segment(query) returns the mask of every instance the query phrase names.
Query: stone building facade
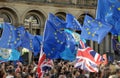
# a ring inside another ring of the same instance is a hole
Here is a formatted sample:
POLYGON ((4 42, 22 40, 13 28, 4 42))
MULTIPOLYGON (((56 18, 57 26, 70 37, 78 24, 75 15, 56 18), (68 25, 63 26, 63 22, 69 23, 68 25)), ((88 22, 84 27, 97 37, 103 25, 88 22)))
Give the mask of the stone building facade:
MULTIPOLYGON (((74 15, 82 25, 84 18, 84 16, 87 14, 95 18, 97 5, 97 0, 1 0, 0 3, 0 17, 4 18, 4 21, 7 22, 8 22, 16 26, 21 26, 21 25, 25 26, 26 29, 30 30, 30 31, 32 34, 43 35, 44 28, 45 22, 47 18, 49 13, 53 13, 54 14, 60 18, 65 20, 67 12, 68 13, 70 13, 74 15)), ((89 42, 90 46, 94 48, 94 50, 102 54, 106 52, 107 51, 114 52, 112 51, 111 40, 111 34, 108 34, 102 42, 102 43, 98 45, 96 42, 90 41, 89 42)))

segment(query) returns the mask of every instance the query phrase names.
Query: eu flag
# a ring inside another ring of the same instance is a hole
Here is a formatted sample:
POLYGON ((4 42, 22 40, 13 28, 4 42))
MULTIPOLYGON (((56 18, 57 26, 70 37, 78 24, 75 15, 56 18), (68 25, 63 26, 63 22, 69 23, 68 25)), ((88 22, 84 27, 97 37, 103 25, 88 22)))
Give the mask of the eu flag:
POLYGON ((60 57, 65 60, 74 61, 76 56, 76 54, 74 54, 74 51, 73 53, 69 47, 65 47, 65 50, 64 51, 60 53, 60 57))
MULTIPOLYGON (((115 30, 117 30, 116 26, 117 28, 116 24, 117 25, 116 23, 119 21, 120 15, 120 2, 117 0, 98 0, 98 4, 97 9, 96 19, 99 19, 103 21, 107 22, 113 26, 112 30, 110 32, 115 35, 118 35, 118 32, 115 30)), ((120 28, 119 26, 118 28, 120 28)))
POLYGON ((21 42, 22 42, 20 46, 21 47, 27 48, 28 49, 33 52, 34 52, 34 50, 33 46, 32 41, 34 37, 33 35, 26 31, 25 32, 24 34, 21 38, 21 42))
POLYGON ((89 40, 97 41, 99 45, 100 42, 101 44, 101 42, 103 39, 111 29, 113 27, 111 25, 105 22, 99 20, 95 20, 89 16, 86 15, 85 18, 84 23, 82 29, 81 38, 89 40))
POLYGON ((66 28, 69 28, 75 30, 81 30, 81 25, 77 20, 72 14, 67 14, 66 19, 67 24, 66 28))
POLYGON ((0 47, 5 48, 9 48, 14 49, 20 46, 21 42, 20 39, 21 35, 20 34, 15 27, 7 23, 3 23, 3 30, 2 35, 0 39, 0 47))
POLYGON ((75 50, 76 42, 72 34, 74 32, 68 29, 66 29, 64 30, 66 37, 66 45, 69 49, 70 47, 71 52, 74 52, 75 50))
POLYGON ((40 52, 40 48, 42 41, 42 37, 43 36, 35 35, 32 41, 32 44, 34 49, 33 53, 34 51, 34 55, 36 55, 40 52))
POLYGON ((44 31, 43 42, 44 51, 47 57, 53 59, 60 58, 60 53, 64 51, 66 43, 66 38, 65 34, 62 30, 61 31, 59 27, 55 26, 56 25, 48 20, 46 22, 46 26, 44 31))
POLYGON ((35 36, 31 34, 27 31, 25 29, 23 26, 21 26, 17 28, 17 30, 20 34, 20 38, 21 42, 20 47, 26 48, 35 53, 33 54, 36 55, 40 52, 40 47, 42 40, 42 36, 36 35, 35 36))
POLYGON ((51 13, 49 13, 48 18, 48 20, 52 22, 56 27, 57 25, 57 28, 64 29, 62 28, 66 28, 66 24, 68 24, 63 20, 51 13))
POLYGON ((74 32, 68 29, 66 29, 64 30, 66 37, 66 41, 65 50, 64 51, 60 53, 60 56, 62 59, 71 61, 75 60, 76 54, 76 43, 74 38, 72 34, 74 32))

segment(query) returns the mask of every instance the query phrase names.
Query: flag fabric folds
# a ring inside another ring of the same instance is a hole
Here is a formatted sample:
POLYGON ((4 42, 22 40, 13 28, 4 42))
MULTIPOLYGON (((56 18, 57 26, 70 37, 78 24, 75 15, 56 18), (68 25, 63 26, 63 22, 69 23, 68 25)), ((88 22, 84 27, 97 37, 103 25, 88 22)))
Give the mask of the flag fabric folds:
POLYGON ((77 20, 72 14, 67 14, 66 17, 66 21, 67 23, 66 28, 69 28, 73 30, 81 30, 81 25, 77 20))
POLYGON ((97 68, 101 62, 102 60, 102 56, 101 58, 100 54, 96 53, 93 49, 87 46, 86 48, 85 44, 81 41, 80 42, 80 46, 82 47, 79 47, 77 53, 76 58, 76 62, 75 67, 78 67, 84 70, 91 72, 98 72, 98 68, 97 68))
POLYGON ((85 70, 89 72, 98 72, 98 69, 96 64, 90 60, 86 58, 82 57, 77 57, 79 56, 75 57, 79 59, 76 59, 76 61, 75 68, 79 68, 83 70, 85 70))
POLYGON ((20 47, 28 48, 26 49, 28 49, 33 52, 34 52, 34 50, 33 46, 32 41, 34 37, 33 35, 26 31, 25 32, 24 34, 21 38, 22 45, 21 43, 20 47))
POLYGON ((36 35, 36 36, 33 35, 26 31, 24 31, 24 34, 22 31, 23 34, 21 38, 21 43, 20 47, 26 48, 33 52, 35 56, 40 52, 40 50, 39 46, 40 46, 42 41, 41 37, 36 35))
POLYGON ((98 0, 98 4, 97 8, 96 19, 100 19, 112 25, 113 27, 110 32, 114 35, 118 35, 118 32, 116 30, 120 29, 120 27, 116 26, 117 24, 115 23, 118 23, 120 16, 120 2, 117 0, 98 0))
POLYGON ((32 41, 32 46, 33 44, 34 51, 33 51, 35 56, 39 54, 38 53, 40 52, 40 50, 39 46, 41 46, 42 40, 42 36, 35 35, 32 41))
POLYGON ((48 67, 53 68, 54 65, 52 60, 51 59, 47 59, 46 61, 46 57, 45 53, 44 53, 42 48, 44 47, 41 47, 40 55, 38 65, 37 71, 38 73, 38 78, 43 78, 43 75, 45 71, 44 72, 43 67, 47 66, 48 67))
POLYGON ((42 66, 46 58, 45 52, 44 54, 42 47, 41 49, 40 55, 39 59, 37 71, 38 73, 38 78, 42 78, 43 77, 44 71, 42 71, 42 66))
POLYGON ((60 57, 65 60, 74 61, 76 56, 76 52, 74 51, 73 53, 70 48, 67 47, 66 46, 64 51, 60 53, 60 57))
POLYGON ((19 60, 20 54, 20 52, 14 49, 12 49, 0 48, 0 61, 12 61, 19 60))
POLYGON ((14 49, 12 49, 11 56, 10 54, 9 60, 13 60, 11 61, 15 60, 19 60, 21 54, 20 53, 20 52, 14 49))
POLYGON ((61 30, 60 29, 60 28, 56 26, 51 22, 48 20, 46 22, 46 26, 44 32, 43 41, 43 45, 44 51, 47 57, 53 59, 60 58, 60 53, 64 51, 65 49, 66 41, 66 37, 65 33, 61 30))
POLYGON ((19 47, 21 43, 20 39, 21 35, 20 34, 15 27, 7 23, 3 23, 3 30, 2 35, 0 39, 0 47, 5 48, 15 49, 19 47))
POLYGON ((87 50, 83 52, 85 53, 86 51, 87 56, 85 57, 87 57, 96 63, 98 65, 99 67, 99 65, 102 61, 103 59, 101 55, 88 46, 81 40, 80 39, 80 43, 79 47, 80 49, 84 49, 87 50), (88 53, 88 54, 87 55, 87 53, 88 53), (89 56, 90 57, 88 57, 88 56, 89 56), (92 58, 93 58, 94 59, 92 59, 92 58))
POLYGON ((64 51, 61 53, 60 52, 60 57, 65 60, 74 61, 76 56, 77 49, 76 49, 78 45, 77 41, 80 40, 80 35, 74 32, 69 29, 64 29, 64 30, 66 37, 66 45, 64 46, 66 46, 64 51), (77 34, 77 35, 76 36, 76 34, 77 34), (69 55, 68 56, 68 54, 69 54, 69 55))
POLYGON ((111 25, 105 22, 99 20, 95 20, 89 16, 87 14, 85 17, 84 23, 82 29, 81 38, 83 39, 97 41, 98 43, 98 44, 102 42, 103 39, 108 33, 111 29, 113 27, 111 25))
POLYGON ((21 26, 17 28, 17 30, 20 34, 21 37, 20 38, 21 42, 20 47, 26 48, 33 52, 35 56, 40 52, 40 48, 39 47, 41 44, 42 40, 42 36, 38 35, 35 35, 35 36, 31 34, 26 30, 25 29, 23 26, 21 26))
POLYGON ((49 13, 48 18, 48 20, 54 24, 56 26, 57 26, 58 29, 61 29, 66 28, 67 23, 63 20, 51 13, 49 13))

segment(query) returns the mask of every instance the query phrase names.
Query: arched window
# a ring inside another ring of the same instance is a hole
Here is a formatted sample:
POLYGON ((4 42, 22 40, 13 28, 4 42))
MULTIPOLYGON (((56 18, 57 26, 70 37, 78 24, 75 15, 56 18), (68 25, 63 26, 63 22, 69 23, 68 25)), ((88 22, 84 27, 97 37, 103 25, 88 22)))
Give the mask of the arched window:
POLYGON ((27 13, 26 14, 24 17, 24 18, 23 22, 26 29, 29 30, 30 33, 36 35, 37 34, 38 35, 43 34, 44 26, 45 22, 45 18, 44 14, 43 14, 40 12, 36 10, 32 10, 27 13))
POLYGON ((41 23, 40 18, 36 15, 29 15, 25 17, 24 24, 25 26, 29 26, 29 23, 33 24, 32 25, 32 26, 36 27, 35 26, 39 27, 38 26, 40 27, 41 23))
POLYGON ((2 12, 1 10, 0 14, 0 17, 4 19, 4 22, 7 22, 12 24, 13 23, 13 19, 12 19, 11 15, 6 12, 2 12))
POLYGON ((66 19, 66 13, 62 12, 59 12, 55 14, 56 16, 60 18, 60 19, 65 21, 66 19))
POLYGON ((3 17, 5 22, 12 23, 12 20, 11 16, 5 13, 0 15, 3 17))
POLYGON ((5 8, 0 8, 0 18, 3 18, 5 23, 6 22, 7 22, 11 24, 16 26, 17 24, 18 26, 18 20, 19 22, 17 14, 16 13, 16 12, 9 8, 3 7, 5 8))

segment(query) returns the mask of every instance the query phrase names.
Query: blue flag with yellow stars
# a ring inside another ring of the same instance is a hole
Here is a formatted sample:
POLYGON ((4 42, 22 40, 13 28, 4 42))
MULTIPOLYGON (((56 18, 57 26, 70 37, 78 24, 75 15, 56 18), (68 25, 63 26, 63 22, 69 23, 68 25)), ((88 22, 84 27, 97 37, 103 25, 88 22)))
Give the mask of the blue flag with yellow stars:
POLYGON ((38 55, 39 51, 40 53, 40 48, 42 41, 42 36, 36 35, 35 35, 32 41, 32 46, 33 44, 34 51, 33 51, 35 56, 38 55))
POLYGON ((74 32, 68 29, 66 29, 64 30, 66 37, 66 45, 69 49, 70 47, 71 52, 74 52, 75 50, 76 42, 72 34, 74 32))
POLYGON ((17 29, 21 36, 20 37, 21 43, 20 47, 26 48, 33 52, 35 56, 40 52, 40 47, 42 40, 42 36, 36 35, 35 36, 31 34, 27 31, 26 32, 25 28, 22 26, 18 27, 17 29))
POLYGON ((111 25, 105 22, 99 20, 95 20, 89 16, 87 15, 86 14, 84 21, 84 23, 82 29, 81 38, 83 39, 97 41, 99 45, 99 42, 100 44, 103 39, 108 33, 111 29, 113 27, 111 25))
POLYGON ((58 27, 52 22, 48 20, 46 22, 46 26, 44 31, 43 42, 43 48, 45 49, 43 49, 47 57, 51 59, 55 59, 60 58, 60 53, 64 51, 66 43, 66 37, 64 31, 60 30, 60 27, 58 27))
POLYGON ((64 51, 60 53, 60 57, 65 60, 72 61, 74 61, 76 57, 76 52, 72 52, 70 48, 66 46, 64 51))
POLYGON ((23 37, 21 39, 22 45, 21 43, 20 47, 26 48, 34 53, 35 57, 40 51, 40 46, 41 44, 38 38, 35 36, 26 31, 25 32, 25 33, 23 37))
POLYGON ((73 30, 81 30, 81 25, 75 17, 71 14, 67 14, 66 16, 66 20, 67 24, 66 28, 69 28, 73 30))
POLYGON ((66 29, 64 30, 66 37, 66 45, 64 46, 66 46, 64 51, 62 52, 61 52, 60 56, 62 59, 71 61, 75 60, 76 54, 76 49, 75 51, 76 45, 76 43, 74 38, 72 34, 74 32, 68 29, 66 29))
POLYGON ((9 48, 14 49, 19 47, 21 43, 20 38, 20 33, 16 30, 18 29, 13 26, 7 23, 3 23, 2 26, 3 24, 3 31, 1 35, 0 42, 0 47, 5 48, 9 48))
POLYGON ((118 27, 120 30, 120 25, 119 27, 117 26, 116 26, 120 18, 120 1, 118 0, 98 0, 98 4, 97 8, 96 19, 99 19, 108 23, 112 25, 113 27, 110 32, 114 35, 118 35, 119 32, 117 32, 118 27))
POLYGON ((21 38, 21 42, 22 42, 20 46, 21 47, 23 47, 28 49, 33 52, 34 52, 33 41, 34 36, 27 31, 26 30, 24 34, 21 38))
POLYGON ((54 24, 56 26, 58 27, 56 28, 64 29, 62 28, 66 28, 67 23, 63 20, 51 13, 49 13, 48 18, 48 20, 54 24))

